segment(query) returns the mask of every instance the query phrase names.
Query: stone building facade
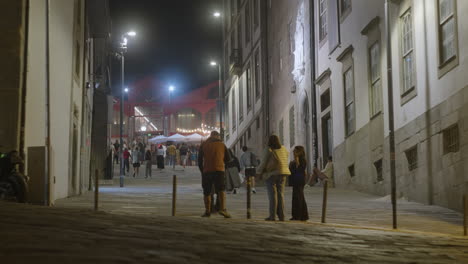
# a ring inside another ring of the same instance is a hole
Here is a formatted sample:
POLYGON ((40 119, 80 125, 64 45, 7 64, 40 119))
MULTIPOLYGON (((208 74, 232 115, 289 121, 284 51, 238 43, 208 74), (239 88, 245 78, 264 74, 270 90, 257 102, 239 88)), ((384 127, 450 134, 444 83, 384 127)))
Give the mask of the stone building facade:
POLYGON ((224 81, 225 137, 226 144, 240 155, 242 146, 247 146, 259 154, 264 144, 266 136, 265 132, 267 123, 265 114, 266 94, 266 31, 266 1, 262 0, 233 0, 224 2, 225 17, 224 22, 224 66, 223 77, 224 81))
MULTIPOLYGON (((13 80, 6 85, 2 82, 0 91, 8 90, 8 97, 0 96, 1 100, 5 99, 10 102, 2 102, 2 120, 8 120, 0 129, 2 152, 18 149, 25 158, 25 168, 21 168, 31 177, 30 189, 32 202, 50 204, 56 199, 79 194, 89 188, 90 170, 96 168, 103 171, 105 164, 101 163, 97 166, 91 164, 93 110, 100 111, 95 108, 94 98, 106 93, 110 84, 108 80, 107 43, 110 33, 110 20, 107 1, 61 0, 34 1, 30 0, 7 0, 2 2, 2 12, 6 14, 0 18, 1 24, 9 26, 7 31, 11 36, 11 47, 0 50, 3 59, 5 54, 11 60, 10 65, 15 65, 10 72, 1 70, 0 79, 13 80)), ((102 138, 107 143, 106 132, 102 138)), ((105 143, 104 155, 108 148, 105 143)))
POLYGON ((468 10, 468 2, 457 0, 434 0, 428 1, 416 0, 388 1, 388 13, 384 12, 386 1, 316 1, 315 29, 316 33, 317 71, 317 111, 322 115, 318 118, 320 154, 334 156, 336 185, 382 195, 388 195, 390 190, 388 78, 393 82, 394 119, 396 142, 396 155, 397 195, 413 201, 442 206, 457 210, 462 209, 462 195, 468 191, 467 165, 468 161, 467 129, 468 101, 467 97, 468 79, 465 73, 468 66, 466 44, 468 35, 466 30, 467 22, 460 17, 468 10), (387 13, 389 18, 392 74, 387 72, 387 34, 386 25, 387 13))
MULTIPOLYGON (((390 166, 389 139, 390 117, 388 99, 389 87, 393 93, 393 111, 396 145, 397 195, 414 201, 461 210, 463 194, 468 193, 468 105, 467 44, 468 38, 467 21, 461 18, 468 10, 468 2, 461 0, 404 0, 396 1, 374 0, 275 0, 264 2, 266 42, 264 54, 265 73, 263 94, 266 101, 264 107, 266 124, 264 134, 253 136, 255 142, 260 142, 272 133, 278 134, 286 147, 305 145, 310 159, 323 168, 329 156, 333 158, 335 169, 334 179, 338 187, 348 188, 384 196, 390 194, 390 166), (391 57, 388 57, 387 42, 391 45, 391 57), (387 17, 389 22, 388 35, 386 25, 387 17), (386 71, 390 62, 392 71, 386 71), (387 85, 391 79, 393 86, 387 85)), ((238 108, 227 107, 227 116, 238 128, 240 114, 238 108)), ((240 2, 244 5, 255 1, 226 1, 227 5, 240 2)), ((228 107, 232 105, 232 98, 241 99, 237 93, 229 97, 228 107)), ((230 137, 227 141, 234 146, 236 141, 230 137)))
POLYGON ((268 1, 268 56, 269 67, 268 79, 269 109, 268 113, 269 119, 269 133, 278 135, 282 144, 289 150, 291 157, 294 146, 299 145, 305 146, 308 156, 308 160, 313 160, 311 114, 312 105, 311 94, 311 66, 310 9, 310 1, 296 0, 288 1, 268 1))

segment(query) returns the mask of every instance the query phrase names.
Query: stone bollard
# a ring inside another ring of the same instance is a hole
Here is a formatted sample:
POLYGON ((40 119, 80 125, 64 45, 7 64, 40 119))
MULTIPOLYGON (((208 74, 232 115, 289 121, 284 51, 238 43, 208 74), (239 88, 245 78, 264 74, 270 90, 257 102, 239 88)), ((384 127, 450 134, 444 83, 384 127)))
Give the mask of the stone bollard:
POLYGON ((177 188, 177 176, 175 175, 173 175, 173 185, 172 202, 172 216, 175 216, 176 212, 176 208, 177 188))
POLYGON ((94 210, 97 211, 98 211, 99 192, 99 172, 97 168, 95 171, 95 185, 94 202, 94 210))
POLYGON ((468 234, 468 196, 466 193, 463 197, 464 217, 463 226, 464 224, 464 236, 467 236, 468 234))
POLYGON ((326 221, 327 202, 327 200, 328 184, 328 180, 326 180, 324 181, 323 190, 323 197, 322 212, 321 223, 325 223, 326 221))

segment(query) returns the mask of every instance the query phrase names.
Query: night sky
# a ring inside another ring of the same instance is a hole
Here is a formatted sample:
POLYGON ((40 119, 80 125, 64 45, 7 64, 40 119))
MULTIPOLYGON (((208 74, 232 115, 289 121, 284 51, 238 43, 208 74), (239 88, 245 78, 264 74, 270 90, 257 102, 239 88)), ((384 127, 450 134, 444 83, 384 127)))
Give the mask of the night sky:
MULTIPOLYGON (((111 17, 112 17, 113 44, 117 45, 122 34, 131 30, 137 31, 137 37, 129 40, 128 49, 125 59, 125 73, 126 83, 129 87, 132 82, 148 77, 154 77, 164 84, 175 86, 180 94, 208 84, 218 79, 218 71, 209 65, 210 60, 220 60, 222 52, 222 20, 212 16, 214 10, 222 10, 222 1, 218 0, 110 0, 111 17)), ((120 64, 119 60, 114 60, 113 65, 112 84, 114 92, 120 88, 120 64)))

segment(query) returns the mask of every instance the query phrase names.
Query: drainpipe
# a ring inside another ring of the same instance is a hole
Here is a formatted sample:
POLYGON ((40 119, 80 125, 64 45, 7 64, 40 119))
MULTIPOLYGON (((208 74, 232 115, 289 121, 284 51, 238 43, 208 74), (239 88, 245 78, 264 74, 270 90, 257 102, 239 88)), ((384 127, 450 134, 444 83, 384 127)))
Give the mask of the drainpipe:
MULTIPOLYGON (((24 33, 23 54, 22 85, 21 98, 20 135, 20 139, 19 152, 23 160, 25 160, 25 137, 26 103, 27 81, 28 51, 29 27, 29 20, 30 0, 27 0, 24 13, 24 28, 23 35, 24 33)), ((25 174, 25 166, 23 163, 20 167, 20 172, 25 174)))
POLYGON ((315 82, 316 76, 315 61, 316 63, 315 46, 315 11, 314 0, 309 0, 309 9, 310 15, 309 13, 310 22, 309 20, 310 26, 310 54, 311 76, 311 101, 312 101, 310 109, 312 110, 312 118, 313 146, 313 154, 314 164, 318 163, 318 139, 317 116, 317 102, 316 87, 315 82))
POLYGON ((266 67, 266 73, 264 76, 264 87, 263 91, 264 95, 263 102, 263 112, 265 128, 264 134, 265 136, 263 137, 264 143, 269 138, 270 134, 270 130, 269 115, 270 117, 269 108, 269 94, 270 76, 269 61, 268 63, 269 57, 268 38, 268 32, 269 28, 268 25, 269 11, 268 2, 264 0, 264 11, 265 13, 263 23, 264 23, 262 43, 265 57, 264 55, 263 62, 266 67))
POLYGON ((51 205, 50 196, 50 191, 51 167, 50 152, 51 148, 50 143, 50 106, 50 0, 46 0, 46 27, 45 48, 46 46, 45 55, 45 103, 45 112, 46 136, 45 140, 46 150, 46 154, 45 161, 46 159, 45 168, 46 175, 45 186, 45 195, 44 202, 45 200, 45 205, 49 206, 51 205))
POLYGON ((428 59, 429 61, 428 47, 429 39, 428 41, 427 23, 426 2, 422 0, 424 23, 424 35, 425 43, 424 47, 425 53, 425 71, 426 103, 425 116, 427 127, 426 131, 427 135, 427 147, 426 156, 428 167, 427 184, 428 182, 428 194, 427 199, 429 205, 434 205, 433 192, 434 187, 433 184, 433 177, 432 152, 432 122, 430 114, 431 90, 429 75, 429 68, 428 59))
POLYGON ((392 215, 393 229, 397 229, 397 216, 396 212, 397 208, 396 197, 396 183, 395 148, 394 121, 393 89, 392 60, 391 40, 390 23, 390 1, 386 0, 385 5, 385 12, 386 42, 386 46, 387 74, 388 96, 389 125, 390 163, 391 189, 392 211, 392 215))

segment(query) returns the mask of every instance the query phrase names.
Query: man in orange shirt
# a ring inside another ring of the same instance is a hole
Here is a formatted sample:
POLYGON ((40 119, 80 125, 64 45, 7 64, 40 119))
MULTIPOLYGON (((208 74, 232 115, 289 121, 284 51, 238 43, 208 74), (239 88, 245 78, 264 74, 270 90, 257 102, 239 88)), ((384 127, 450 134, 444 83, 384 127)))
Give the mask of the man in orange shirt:
POLYGON ((230 155, 225 145, 220 138, 220 134, 216 131, 212 131, 210 136, 200 147, 198 159, 198 165, 202 174, 202 184, 204 196, 205 212, 201 217, 209 217, 211 214, 211 190, 214 185, 220 204, 220 209, 218 213, 226 218, 231 218, 230 214, 226 210, 225 174, 225 163, 230 161, 230 155))

